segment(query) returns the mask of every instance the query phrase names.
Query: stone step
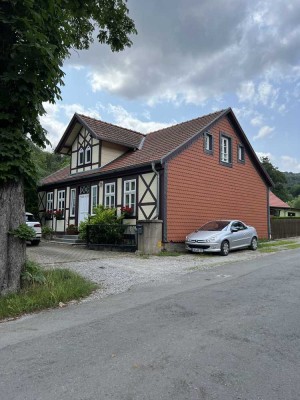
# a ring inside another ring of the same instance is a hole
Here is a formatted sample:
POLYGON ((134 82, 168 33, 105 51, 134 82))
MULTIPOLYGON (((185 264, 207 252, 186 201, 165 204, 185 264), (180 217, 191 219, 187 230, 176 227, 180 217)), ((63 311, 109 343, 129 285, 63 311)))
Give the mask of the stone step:
POLYGON ((55 243, 60 244, 79 245, 84 245, 85 243, 83 240, 79 239, 78 235, 56 235, 49 241, 55 243))

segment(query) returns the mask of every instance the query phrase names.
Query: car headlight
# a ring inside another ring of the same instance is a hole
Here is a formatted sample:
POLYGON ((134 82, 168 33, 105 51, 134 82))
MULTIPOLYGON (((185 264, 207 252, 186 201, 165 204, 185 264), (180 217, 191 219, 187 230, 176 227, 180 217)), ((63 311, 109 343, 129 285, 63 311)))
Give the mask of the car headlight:
POLYGON ((209 243, 210 242, 214 242, 216 240, 216 236, 212 236, 214 237, 211 237, 205 241, 209 243))
POLYGON ((189 236, 186 236, 186 239, 184 240, 188 241, 189 240, 189 236))

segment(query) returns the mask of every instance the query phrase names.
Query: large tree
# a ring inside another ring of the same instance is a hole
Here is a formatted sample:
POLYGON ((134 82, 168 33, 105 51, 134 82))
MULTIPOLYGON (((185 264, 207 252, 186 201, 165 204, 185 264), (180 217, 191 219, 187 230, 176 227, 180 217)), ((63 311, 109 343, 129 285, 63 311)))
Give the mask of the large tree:
POLYGON ((24 183, 34 179, 35 173, 34 164, 31 160, 30 141, 43 148, 47 143, 46 133, 40 124, 39 117, 45 113, 43 106, 44 101, 53 103, 60 98, 60 88, 63 84, 64 74, 62 70, 63 61, 69 56, 71 49, 88 49, 95 36, 99 42, 108 44, 113 51, 119 51, 132 44, 130 34, 136 33, 134 23, 129 15, 125 0, 1 0, 0 7, 0 173, 0 294, 17 291, 20 284, 20 274, 25 262, 25 245, 23 241, 9 233, 20 225, 24 219, 24 183))

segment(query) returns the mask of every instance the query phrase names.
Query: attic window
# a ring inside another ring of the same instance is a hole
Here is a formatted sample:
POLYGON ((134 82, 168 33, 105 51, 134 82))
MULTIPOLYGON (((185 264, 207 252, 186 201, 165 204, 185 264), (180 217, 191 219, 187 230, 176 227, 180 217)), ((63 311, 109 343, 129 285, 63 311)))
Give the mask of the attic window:
POLYGON ((204 151, 209 154, 212 154, 213 152, 213 137, 211 133, 207 132, 204 135, 204 151))
POLYGON ((90 146, 88 146, 85 151, 85 163, 90 163, 91 161, 91 150, 90 146))
POLYGON ((231 166, 232 164, 232 141, 230 137, 226 135, 222 134, 220 136, 220 160, 221 164, 228 166, 231 166))
POLYGON ((84 150, 81 148, 79 151, 79 159, 78 164, 81 165, 84 163, 84 150))
POLYGON ((238 145, 238 161, 242 163, 245 163, 245 150, 244 146, 240 145, 238 145))

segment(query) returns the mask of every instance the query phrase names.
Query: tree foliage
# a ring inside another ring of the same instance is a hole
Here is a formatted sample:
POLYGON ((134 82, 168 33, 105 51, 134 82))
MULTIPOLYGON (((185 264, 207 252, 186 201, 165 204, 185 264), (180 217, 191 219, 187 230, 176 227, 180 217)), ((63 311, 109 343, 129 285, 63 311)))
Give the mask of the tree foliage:
POLYGON ((273 165, 268 157, 261 157, 261 162, 263 166, 269 175, 272 180, 274 184, 274 186, 272 189, 273 193, 277 196, 284 201, 290 200, 289 199, 289 194, 286 188, 286 178, 284 173, 278 170, 278 168, 273 165))
POLYGON ((1 158, 0 171, 0 178, 2 182, 17 180, 21 178, 30 179, 34 174, 34 166, 30 158, 29 139, 38 146, 43 147, 47 144, 46 132, 40 124, 39 117, 45 113, 43 106, 44 102, 54 103, 56 99, 60 99, 60 88, 63 84, 64 73, 62 69, 63 62, 69 56, 71 48, 80 49, 87 49, 93 41, 95 30, 99 42, 108 44, 113 51, 119 51, 132 44, 129 35, 136 32, 133 21, 129 18, 125 0, 10 0, 1 0, 0 5, 0 41, 1 45, 0 60, 0 154, 1 158))
POLYGON ((19 239, 7 233, 17 228, 24 220, 24 207, 23 184, 36 181, 37 175, 31 155, 31 142, 40 147, 45 147, 48 142, 45 131, 42 127, 39 119, 45 112, 43 105, 44 101, 52 103, 61 98, 60 88, 63 84, 64 73, 62 69, 63 62, 69 55, 71 49, 87 49, 96 35, 98 42, 108 44, 113 51, 119 51, 132 44, 130 35, 136 33, 134 23, 129 16, 125 0, 0 0, 0 203, 1 207, 0 222, 0 295, 18 290, 20 286, 20 275, 25 263, 25 247, 19 239))
MULTIPOLYGON (((64 167, 69 166, 70 162, 70 157, 54 153, 53 151, 46 151, 39 148, 32 143, 30 143, 31 150, 30 154, 35 167, 36 172, 36 176, 37 182, 48 175, 49 175, 64 167)), ((27 182, 24 187, 25 203, 25 207, 26 211, 33 213, 38 218, 38 197, 37 186, 36 182, 27 182)))

